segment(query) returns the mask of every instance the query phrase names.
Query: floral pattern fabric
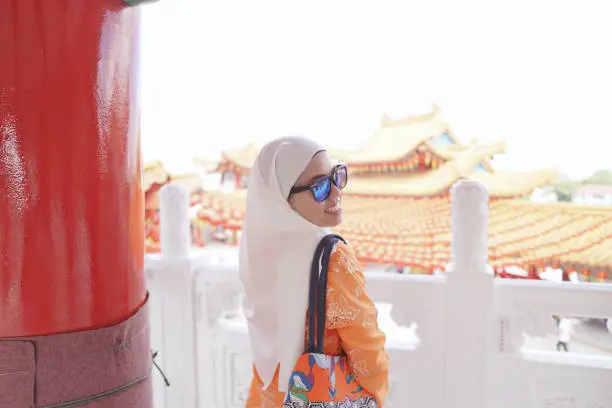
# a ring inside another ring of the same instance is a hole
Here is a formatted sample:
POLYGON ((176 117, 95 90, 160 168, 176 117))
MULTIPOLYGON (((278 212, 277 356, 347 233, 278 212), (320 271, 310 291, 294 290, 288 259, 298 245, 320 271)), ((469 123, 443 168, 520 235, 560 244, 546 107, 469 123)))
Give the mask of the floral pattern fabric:
POLYGON ((378 408, 373 396, 358 383, 352 373, 346 356, 335 356, 310 353, 302 355, 298 361, 289 381, 289 389, 284 401, 283 408, 297 408, 318 407, 325 408, 343 406, 357 407, 378 408))
POLYGON ((326 324, 324 338, 324 354, 304 354, 299 358, 289 382, 289 391, 286 395, 278 391, 278 370, 270 385, 265 390, 254 366, 254 372, 246 408, 312 408, 335 407, 367 408, 382 407, 388 390, 388 356, 384 349, 385 336, 377 325, 377 311, 373 302, 367 295, 362 267, 351 249, 345 243, 339 242, 331 255, 328 272, 328 282, 326 306, 326 324), (337 402, 329 402, 336 395, 353 395, 353 401, 337 402), (315 378, 326 378, 318 384, 314 382, 315 378))

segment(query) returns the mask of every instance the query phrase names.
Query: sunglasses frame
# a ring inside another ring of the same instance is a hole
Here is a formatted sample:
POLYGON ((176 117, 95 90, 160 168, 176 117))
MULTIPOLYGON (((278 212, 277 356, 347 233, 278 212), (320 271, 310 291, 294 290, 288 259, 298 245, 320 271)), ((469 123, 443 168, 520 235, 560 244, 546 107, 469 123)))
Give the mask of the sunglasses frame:
MULTIPOLYGON (((311 191, 313 198, 317 202, 313 186, 317 183, 321 181, 326 179, 337 188, 341 190, 345 187, 348 182, 348 166, 344 163, 340 163, 335 165, 329 175, 318 178, 308 185, 302 186, 296 186, 292 187, 289 196, 307 191, 311 191), (341 187, 337 185, 335 180, 335 176, 341 168, 346 170, 346 181, 345 186, 341 187)), ((331 187, 330 191, 326 197, 319 202, 325 201, 331 193, 331 187)))

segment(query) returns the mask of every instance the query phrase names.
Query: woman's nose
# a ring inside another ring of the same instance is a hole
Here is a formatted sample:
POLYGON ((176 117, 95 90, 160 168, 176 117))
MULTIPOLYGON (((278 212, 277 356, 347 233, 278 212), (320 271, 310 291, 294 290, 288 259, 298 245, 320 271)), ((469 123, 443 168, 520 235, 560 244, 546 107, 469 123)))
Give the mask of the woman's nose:
POLYGON ((332 188, 330 194, 329 199, 333 201, 341 197, 342 193, 335 185, 332 185, 332 188))

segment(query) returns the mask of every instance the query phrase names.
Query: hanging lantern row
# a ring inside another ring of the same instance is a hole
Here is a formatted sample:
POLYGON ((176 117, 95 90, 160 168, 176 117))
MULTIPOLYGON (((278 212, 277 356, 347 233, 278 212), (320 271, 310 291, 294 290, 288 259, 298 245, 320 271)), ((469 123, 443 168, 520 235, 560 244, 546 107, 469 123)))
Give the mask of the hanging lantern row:
MULTIPOLYGON (((356 242, 356 250, 358 259, 363 263, 393 264, 397 266, 407 266, 421 269, 426 273, 431 274, 436 269, 444 270, 444 262, 438 257, 433 258, 434 251, 430 251, 430 254, 398 253, 387 245, 379 246, 372 242, 364 243, 356 242)), ((605 282, 612 279, 612 270, 598 268, 594 269, 588 265, 578 264, 567 264, 557 261, 538 261, 522 267, 527 273, 521 276, 508 271, 510 267, 519 265, 509 264, 499 264, 494 267, 495 276, 510 279, 540 279, 540 273, 544 271, 546 267, 560 268, 564 270, 563 280, 569 280, 569 274, 574 272, 578 273, 583 281, 590 282, 605 282)), ((216 212, 209 209, 201 211, 196 219, 192 220, 192 241, 195 246, 205 246, 201 231, 206 224, 216 227, 220 226, 232 232, 232 243, 237 245, 239 232, 243 229, 241 217, 219 217, 216 212)), ((145 252, 150 253, 156 253, 160 251, 159 214, 149 214, 145 221, 145 252)), ((239 215, 234 211, 229 211, 228 214, 239 215)))
MULTIPOLYGON (((160 243, 160 223, 159 214, 147 216, 145 219, 145 253, 159 253, 161 248, 160 243)), ((198 247, 204 247, 206 244, 203 232, 207 223, 197 218, 191 220, 191 235, 192 245, 198 247)))
MULTIPOLYGON (((393 247, 393 243, 379 237, 366 238, 365 234, 354 243, 359 251, 359 257, 362 262, 383 263, 392 263, 400 265, 411 265, 421 267, 428 270, 435 264, 444 264, 444 259, 434 255, 439 251, 432 248, 428 254, 418 254, 403 250, 398 251, 393 247)), ((494 264, 496 276, 509 278, 524 279, 539 279, 539 273, 549 266, 555 268, 562 268, 566 273, 565 281, 570 273, 577 272, 584 281, 601 282, 612 279, 612 272, 607 268, 601 268, 590 265, 574 264, 557 260, 548 260, 532 261, 524 265, 524 269, 528 272, 525 277, 508 272, 506 268, 517 265, 513 262, 508 263, 509 259, 500 259, 494 264)), ((193 223, 200 227, 204 225, 219 226, 233 233, 232 242, 236 243, 238 235, 242 228, 243 210, 235 207, 241 207, 231 200, 221 200, 217 196, 199 195, 202 207, 193 223)), ((158 252, 159 240, 159 216, 157 211, 147 211, 145 226, 146 252, 158 252)), ((353 234, 359 229, 379 229, 360 220, 349 228, 353 234)), ((203 242, 202 236, 193 236, 194 245, 202 246, 203 242)), ((427 222, 421 227, 433 228, 427 222)))
POLYGON ((527 275, 523 276, 508 272, 508 268, 515 265, 502 265, 494 268, 496 276, 503 278, 520 279, 540 279, 540 273, 544 272, 546 267, 550 267, 563 270, 563 281, 569 281, 569 275, 573 273, 580 275, 582 281, 589 282, 596 282, 603 283, 612 279, 612 271, 606 269, 596 268, 586 265, 579 265, 560 263, 557 261, 547 261, 543 262, 537 262, 526 265, 523 269, 527 270, 527 275))
POLYGON ((354 164, 350 164, 350 171, 354 174, 379 174, 402 173, 406 173, 418 171, 422 171, 439 168, 445 161, 445 160, 429 152, 419 152, 412 155, 401 161, 388 163, 354 164))
POLYGON ((148 238, 146 238, 145 241, 145 253, 150 254, 157 253, 161 252, 160 243, 159 241, 155 241, 148 238))
POLYGON ((610 269, 598 268, 593 269, 593 268, 587 265, 579 264, 561 264, 560 268, 561 266, 567 275, 568 274, 576 272, 580 275, 583 281, 590 282, 604 282, 608 280, 612 280, 612 272, 610 269))
POLYGON ((146 212, 144 225, 145 229, 145 253, 158 253, 160 250, 160 226, 159 211, 146 210, 146 212))

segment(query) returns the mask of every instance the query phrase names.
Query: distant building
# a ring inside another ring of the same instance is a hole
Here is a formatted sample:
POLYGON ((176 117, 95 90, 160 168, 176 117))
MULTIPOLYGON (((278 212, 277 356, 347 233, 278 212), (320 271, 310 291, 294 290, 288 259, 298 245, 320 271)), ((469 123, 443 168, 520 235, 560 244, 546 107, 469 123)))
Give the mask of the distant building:
POLYGON ((591 205, 612 205, 612 185, 600 184, 587 184, 576 191, 573 195, 573 202, 580 204, 591 205))
POLYGON ((531 194, 531 201, 539 203, 549 203, 558 201, 557 195, 554 190, 554 188, 550 185, 546 185, 541 187, 534 189, 531 194))

